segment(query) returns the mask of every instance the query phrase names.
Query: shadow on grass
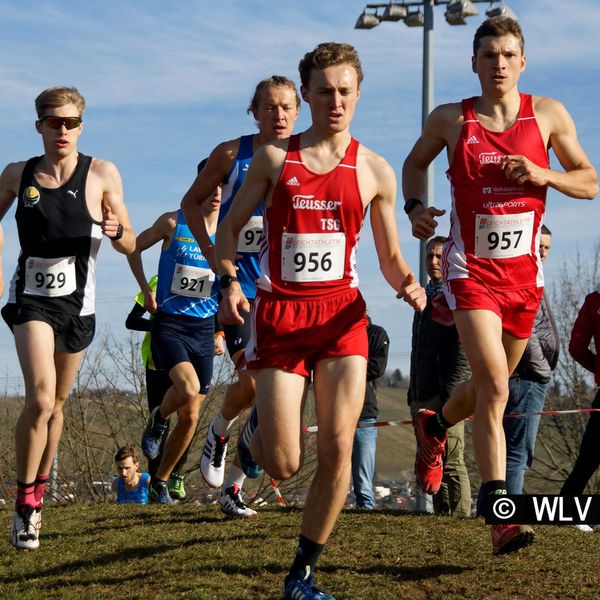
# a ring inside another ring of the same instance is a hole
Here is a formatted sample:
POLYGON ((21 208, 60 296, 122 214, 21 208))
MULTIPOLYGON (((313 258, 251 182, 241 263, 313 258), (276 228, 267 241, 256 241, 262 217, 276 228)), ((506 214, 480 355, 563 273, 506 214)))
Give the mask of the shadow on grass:
MULTIPOLYGON (((133 560, 141 560, 163 554, 172 550, 193 547, 200 545, 205 547, 214 541, 214 537, 198 537, 189 541, 170 544, 153 544, 149 546, 128 547, 119 552, 107 553, 87 559, 83 559, 65 563, 45 570, 36 570, 36 578, 53 577, 64 575, 71 575, 81 569, 92 569, 100 567, 114 565, 133 560)), ((264 536, 258 533, 245 533, 228 538, 234 542, 243 540, 258 539, 264 539, 264 536)), ((16 583, 22 581, 23 575, 0 577, 0 583, 16 583)))

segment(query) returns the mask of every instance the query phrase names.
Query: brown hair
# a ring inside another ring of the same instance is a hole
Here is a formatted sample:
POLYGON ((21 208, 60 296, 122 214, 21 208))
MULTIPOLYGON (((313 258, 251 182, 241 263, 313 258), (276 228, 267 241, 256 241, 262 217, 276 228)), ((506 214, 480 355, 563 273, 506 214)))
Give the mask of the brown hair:
POLYGON ((433 245, 445 244, 445 243, 448 239, 447 237, 443 236, 436 236, 434 237, 429 239, 426 244, 425 248, 428 249, 430 245, 435 244, 433 245))
POLYGON ((352 45, 343 43, 329 42, 319 44, 313 51, 305 54, 299 64, 299 71, 302 85, 307 88, 309 84, 311 73, 313 69, 323 69, 330 66, 334 66, 342 64, 350 64, 356 70, 359 86, 363 79, 363 73, 358 53, 352 45))
POLYGON ((137 456, 135 447, 132 445, 125 445, 118 449, 118 450, 114 457, 115 462, 121 461, 131 457, 134 463, 139 463, 139 460, 137 456))
POLYGON ((269 88, 275 88, 288 87, 292 89, 294 93, 296 101, 296 107, 299 108, 301 103, 300 97, 293 81, 283 76, 277 75, 272 75, 272 76, 259 82, 256 87, 253 96, 247 109, 248 114, 257 112, 260 100, 260 96, 263 90, 269 88))
POLYGON ((44 90, 35 100, 35 105, 38 117, 40 119, 44 116, 47 109, 60 107, 69 104, 75 105, 79 112, 79 116, 82 116, 85 109, 85 100, 76 87, 55 86, 44 90))
POLYGON ((495 37, 499 37, 510 34, 519 40, 522 54, 524 54, 524 36, 521 27, 517 21, 509 17, 503 16, 499 16, 490 18, 484 21, 475 32, 473 43, 473 55, 476 56, 480 45, 481 38, 488 36, 495 37))

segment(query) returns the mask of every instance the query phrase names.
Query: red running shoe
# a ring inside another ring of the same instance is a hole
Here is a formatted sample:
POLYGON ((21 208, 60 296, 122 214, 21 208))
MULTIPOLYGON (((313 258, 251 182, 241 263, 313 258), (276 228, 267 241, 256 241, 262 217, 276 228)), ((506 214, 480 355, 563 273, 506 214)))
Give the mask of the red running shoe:
POLYGON ((504 525, 492 525, 491 528, 493 548, 493 555, 500 555, 513 552, 530 545, 534 540, 534 533, 531 527, 512 524, 504 525))
POLYGON ((446 434, 441 441, 426 431, 425 425, 426 421, 430 416, 435 414, 435 410, 421 409, 415 413, 413 420, 413 425, 417 442, 417 454, 415 464, 415 472, 417 480, 424 492, 431 494, 435 494, 440 489, 443 473, 443 457, 445 452, 446 434))

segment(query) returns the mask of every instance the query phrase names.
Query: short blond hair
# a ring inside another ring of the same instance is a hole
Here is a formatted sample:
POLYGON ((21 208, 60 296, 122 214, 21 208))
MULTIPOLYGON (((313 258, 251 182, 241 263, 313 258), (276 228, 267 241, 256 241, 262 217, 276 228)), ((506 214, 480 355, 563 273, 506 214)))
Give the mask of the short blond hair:
POLYGON ((361 65, 357 50, 351 45, 346 43, 326 42, 318 45, 313 51, 306 53, 299 64, 299 71, 302 85, 308 89, 311 74, 313 69, 323 69, 327 67, 343 64, 349 64, 356 70, 359 86, 363 79, 363 74, 361 65))
POLYGON ((85 100, 76 87, 56 86, 44 90, 35 100, 36 111, 39 119, 45 116, 46 111, 51 108, 55 108, 63 106, 67 104, 73 104, 78 109, 80 118, 85 110, 85 100))

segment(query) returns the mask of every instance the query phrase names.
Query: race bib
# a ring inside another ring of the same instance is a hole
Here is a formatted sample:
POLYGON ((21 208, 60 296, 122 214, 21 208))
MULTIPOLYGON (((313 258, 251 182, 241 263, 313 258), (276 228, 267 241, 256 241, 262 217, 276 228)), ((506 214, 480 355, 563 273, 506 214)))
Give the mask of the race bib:
POLYGON ((529 254, 531 250, 533 232, 534 212, 507 215, 476 215, 475 224, 475 253, 477 257, 493 259, 511 258, 529 254))
POLYGON ((306 234, 283 232, 282 237, 282 262, 281 267, 283 280, 293 282, 306 282, 329 281, 342 279, 344 272, 344 266, 346 238, 344 233, 314 233, 306 234))
POLYGON ((65 296, 73 293, 76 289, 75 256, 70 257, 50 258, 29 257, 26 261, 25 286, 24 292, 32 295, 48 297, 56 297, 65 296))
POLYGON ((259 253, 263 230, 263 216, 252 216, 239 233, 238 240, 237 252, 250 253, 259 253))
POLYGON ((196 298, 210 297, 215 275, 210 269, 186 265, 176 264, 173 275, 171 287, 171 293, 182 296, 196 298))

